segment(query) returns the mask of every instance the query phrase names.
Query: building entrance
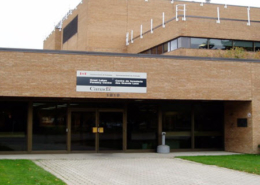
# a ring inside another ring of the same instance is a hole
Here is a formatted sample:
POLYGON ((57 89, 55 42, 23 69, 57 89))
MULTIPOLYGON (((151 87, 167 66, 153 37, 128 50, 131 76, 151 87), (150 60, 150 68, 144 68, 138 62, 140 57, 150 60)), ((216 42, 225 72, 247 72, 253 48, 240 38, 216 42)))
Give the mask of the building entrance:
POLYGON ((90 152, 123 151, 123 110, 116 110, 112 109, 102 110, 103 109, 98 110, 94 110, 88 109, 90 110, 71 110, 69 127, 68 128, 69 141, 68 145, 71 152, 77 152, 81 151, 90 152))
POLYGON ((6 152, 51 153, 66 153, 71 152, 78 153, 82 152, 86 153, 91 152, 155 152, 157 145, 161 143, 161 133, 166 131, 166 144, 171 147, 171 151, 206 150, 223 150, 224 146, 224 119, 234 119, 230 116, 224 118, 225 108, 225 102, 208 101, 135 101, 133 102, 120 103, 94 102, 77 103, 55 102, 33 102, 29 103, 11 102, 0 102, 0 152, 6 152))

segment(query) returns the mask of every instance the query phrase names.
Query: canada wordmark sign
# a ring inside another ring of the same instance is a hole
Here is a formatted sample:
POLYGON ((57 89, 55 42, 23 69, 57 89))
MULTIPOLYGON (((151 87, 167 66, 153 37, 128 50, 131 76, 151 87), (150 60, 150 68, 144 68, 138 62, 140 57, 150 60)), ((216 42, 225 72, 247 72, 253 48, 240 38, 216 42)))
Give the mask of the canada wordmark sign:
POLYGON ((146 93, 147 91, 147 73, 143 73, 123 72, 111 72, 91 71, 77 71, 77 82, 76 91, 81 92, 110 92, 131 93, 146 93))

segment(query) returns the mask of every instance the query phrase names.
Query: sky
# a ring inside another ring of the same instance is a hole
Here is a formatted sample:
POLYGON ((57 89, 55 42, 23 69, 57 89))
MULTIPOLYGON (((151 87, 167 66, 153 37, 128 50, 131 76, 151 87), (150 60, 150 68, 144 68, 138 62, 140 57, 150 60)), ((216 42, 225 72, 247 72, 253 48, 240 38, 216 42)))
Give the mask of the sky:
MULTIPOLYGON (((49 34, 53 31, 55 26, 66 14, 70 9, 74 9, 82 0, 0 0, 0 48, 16 48, 39 49, 43 49, 43 42, 49 34)), ((211 0, 211 3, 216 3, 232 5, 252 6, 256 7, 260 7, 260 0, 211 0)), ((190 0, 192 1, 201 2, 205 2, 205 0, 190 0)))

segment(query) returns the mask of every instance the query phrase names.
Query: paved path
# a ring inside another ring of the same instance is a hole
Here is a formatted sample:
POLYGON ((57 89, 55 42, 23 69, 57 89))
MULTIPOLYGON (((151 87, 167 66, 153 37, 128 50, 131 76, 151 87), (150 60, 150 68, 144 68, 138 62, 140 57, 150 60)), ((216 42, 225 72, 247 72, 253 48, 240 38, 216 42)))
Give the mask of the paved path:
POLYGON ((113 158, 117 159, 122 158, 127 158, 125 159, 134 158, 173 158, 176 156, 190 156, 211 155, 235 155, 240 153, 234 153, 222 151, 207 151, 203 152, 199 151, 200 152, 173 152, 168 154, 148 153, 91 153, 85 154, 87 153, 75 154, 71 154, 73 153, 67 154, 29 154, 9 155, 11 154, 5 155, 0 155, 0 159, 28 159, 32 160, 41 159, 69 159, 67 160, 76 159, 88 159, 113 158))
MULTIPOLYGON (((260 176, 218 167, 206 165, 174 158, 172 153, 167 155, 153 154, 84 154, 84 158, 81 154, 76 155, 72 154, 70 158, 63 156, 64 159, 54 157, 47 159, 33 159, 37 164, 60 178, 69 185, 78 185, 82 184, 101 185, 158 185, 260 185, 260 176)), ((191 153, 185 153, 187 155, 191 155, 191 153)))

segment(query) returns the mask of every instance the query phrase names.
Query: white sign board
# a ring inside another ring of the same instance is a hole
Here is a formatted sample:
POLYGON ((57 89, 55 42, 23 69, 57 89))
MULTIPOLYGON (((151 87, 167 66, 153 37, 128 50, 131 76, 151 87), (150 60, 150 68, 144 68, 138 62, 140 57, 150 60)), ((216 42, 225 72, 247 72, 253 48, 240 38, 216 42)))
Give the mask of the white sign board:
POLYGON ((77 71, 77 80, 76 91, 79 92, 104 92, 125 93, 147 93, 147 73, 122 72, 112 72, 92 71, 77 71))

